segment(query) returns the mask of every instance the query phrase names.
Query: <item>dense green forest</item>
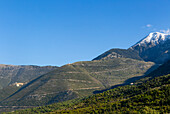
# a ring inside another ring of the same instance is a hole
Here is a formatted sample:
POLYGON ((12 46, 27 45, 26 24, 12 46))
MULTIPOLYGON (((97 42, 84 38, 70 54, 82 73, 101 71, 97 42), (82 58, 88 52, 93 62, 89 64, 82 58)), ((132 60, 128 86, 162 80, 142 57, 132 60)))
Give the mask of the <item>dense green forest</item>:
POLYGON ((104 92, 99 94, 93 95, 87 98, 73 100, 61 103, 57 103, 50 105, 34 108, 31 109, 19 110, 12 113, 50 113, 48 112, 55 113, 170 113, 170 75, 165 75, 163 76, 155 77, 155 78, 148 80, 147 81, 143 83, 139 83, 136 85, 128 85, 115 88, 104 92))

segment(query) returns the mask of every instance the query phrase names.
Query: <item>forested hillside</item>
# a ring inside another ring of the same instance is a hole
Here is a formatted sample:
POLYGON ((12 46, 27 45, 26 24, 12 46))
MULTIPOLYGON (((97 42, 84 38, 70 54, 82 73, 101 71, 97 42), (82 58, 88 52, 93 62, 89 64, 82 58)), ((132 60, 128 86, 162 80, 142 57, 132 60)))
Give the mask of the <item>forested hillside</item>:
POLYGON ((76 102, 75 101, 64 103, 50 105, 31 109, 21 110, 16 111, 15 113, 45 113, 49 112, 60 113, 170 113, 170 75, 166 75, 164 76, 160 76, 141 84, 137 85, 129 85, 115 88, 99 94, 93 95, 87 98, 85 98, 76 102))

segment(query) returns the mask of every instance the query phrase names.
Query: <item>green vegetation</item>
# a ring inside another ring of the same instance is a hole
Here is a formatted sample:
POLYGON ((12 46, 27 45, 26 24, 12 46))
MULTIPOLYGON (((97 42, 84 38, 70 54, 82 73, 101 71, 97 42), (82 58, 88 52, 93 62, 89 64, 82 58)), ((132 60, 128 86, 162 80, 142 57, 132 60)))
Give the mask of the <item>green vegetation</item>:
POLYGON ((170 74, 163 76, 159 76, 159 72, 160 70, 162 74, 167 74, 168 70, 167 65, 168 67, 170 63, 168 60, 168 62, 162 65, 158 68, 139 81, 137 79, 137 82, 132 85, 121 86, 104 92, 99 94, 93 95, 89 97, 82 99, 77 99, 68 101, 61 103, 57 103, 50 105, 34 108, 22 110, 15 111, 14 113, 143 113, 169 113, 170 111, 170 74), (153 76, 150 75, 152 74, 153 76))
POLYGON ((73 113, 108 113, 106 112, 115 113, 128 113, 145 112, 152 112, 169 113, 170 111, 170 74, 166 76, 158 77, 152 80, 148 81, 147 82, 137 86, 129 86, 119 87, 115 89, 110 90, 97 95, 94 95, 82 101, 76 105, 65 110, 57 111, 55 112, 66 113, 66 112, 73 113))
POLYGON ((23 65, 19 66, 21 65, 6 65, 0 64, 0 89, 4 89, 2 88, 9 86, 11 84, 16 83, 14 82, 24 83, 36 78, 39 76, 40 76, 57 68, 58 67, 48 66, 41 67, 39 66, 23 65))
POLYGON ((145 76, 146 77, 136 81, 136 83, 140 83, 144 82, 149 79, 153 79, 152 78, 164 75, 170 74, 170 61, 168 61, 166 62, 153 71, 149 73, 149 74, 145 76))
POLYGON ((166 62, 155 70, 147 75, 147 77, 153 77, 165 75, 170 74, 170 60, 166 62))
POLYGON ((85 98, 81 100, 71 101, 63 103, 59 103, 46 106, 29 109, 16 111, 13 113, 45 113, 49 112, 54 113, 142 113, 140 114, 147 113, 170 113, 170 75, 166 75, 164 76, 160 76, 155 78, 151 80, 149 80, 144 83, 136 85, 128 85, 109 90, 99 94, 93 95, 87 98, 85 98))
POLYGON ((20 87, 16 87, 15 85, 10 85, 12 86, 8 86, 2 89, 0 89, 0 101, 4 99, 17 91, 20 87))
POLYGON ((70 100, 59 103, 56 103, 49 105, 39 107, 31 108, 29 106, 23 107, 17 106, 19 107, 15 106, 17 107, 9 107, 11 106, 7 107, 3 107, 1 108, 0 106, 0 112, 5 112, 3 113, 8 112, 10 113, 12 111, 14 113, 21 113, 28 114, 26 113, 30 114, 33 113, 31 114, 38 113, 52 112, 54 111, 63 109, 68 108, 71 106, 75 105, 76 103, 80 102, 80 99, 72 99, 74 100, 70 100), (12 110, 19 110, 20 111, 15 112, 12 110), (23 109, 21 110, 18 109, 23 109))
POLYGON ((92 95, 94 91, 99 90, 106 89, 112 86, 125 83, 125 84, 129 84, 129 81, 125 82, 127 79, 143 75, 154 65, 154 63, 141 61, 128 58, 116 58, 114 59, 108 60, 88 61, 82 62, 78 62, 60 67, 53 71, 39 77, 34 80, 33 80, 21 88, 19 90, 3 101, 0 102, 0 105, 17 106, 34 106, 47 105, 56 102, 60 102, 77 98, 83 98, 81 97, 92 95))

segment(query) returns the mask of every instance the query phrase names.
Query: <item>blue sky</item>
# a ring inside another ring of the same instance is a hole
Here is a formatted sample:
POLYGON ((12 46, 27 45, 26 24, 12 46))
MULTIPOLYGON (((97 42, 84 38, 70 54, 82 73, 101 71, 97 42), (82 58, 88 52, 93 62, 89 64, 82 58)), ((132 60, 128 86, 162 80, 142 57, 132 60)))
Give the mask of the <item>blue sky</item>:
POLYGON ((151 32, 170 29, 170 0, 0 0, 0 64, 29 65, 56 65, 58 66, 78 61, 89 61, 102 53, 112 48, 123 48, 125 49, 131 46, 151 32))

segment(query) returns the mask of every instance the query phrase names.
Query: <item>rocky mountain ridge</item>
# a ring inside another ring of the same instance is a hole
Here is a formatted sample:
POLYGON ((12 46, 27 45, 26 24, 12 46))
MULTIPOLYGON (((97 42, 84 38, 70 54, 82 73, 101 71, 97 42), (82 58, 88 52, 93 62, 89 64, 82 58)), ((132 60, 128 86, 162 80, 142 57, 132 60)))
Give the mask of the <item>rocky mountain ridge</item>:
POLYGON ((155 32, 151 33, 138 42, 134 45, 127 49, 117 49, 115 48, 108 51, 104 53, 93 59, 94 60, 102 60, 106 59, 121 58, 130 58, 140 60, 149 61, 154 62, 158 64, 162 64, 168 60, 169 60, 170 56, 170 35, 168 34, 158 32, 155 32))

